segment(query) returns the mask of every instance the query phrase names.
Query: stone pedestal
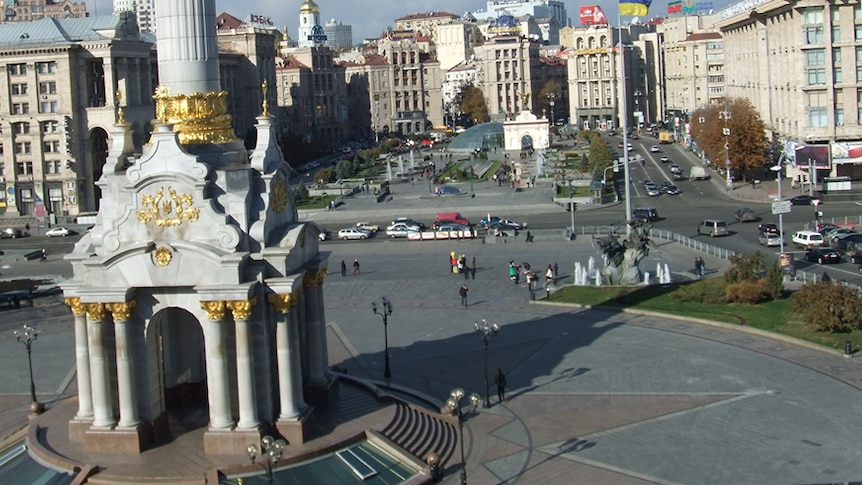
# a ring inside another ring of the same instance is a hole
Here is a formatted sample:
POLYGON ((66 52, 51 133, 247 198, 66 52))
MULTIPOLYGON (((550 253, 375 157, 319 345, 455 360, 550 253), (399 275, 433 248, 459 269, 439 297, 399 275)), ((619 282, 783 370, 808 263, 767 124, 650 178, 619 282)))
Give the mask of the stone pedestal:
POLYGON ((71 442, 81 443, 85 443, 85 432, 92 427, 92 420, 84 420, 74 419, 69 421, 69 438, 71 442))
POLYGON ((291 420, 278 420, 275 424, 278 433, 285 438, 290 445, 305 443, 307 434, 313 424, 314 419, 314 408, 309 406, 297 419, 291 420))
POLYGON ((328 408, 333 401, 338 398, 338 390, 339 384, 337 378, 331 377, 324 385, 306 385, 304 389, 304 394, 305 402, 314 407, 328 408))
POLYGON ((87 451, 93 453, 120 454, 139 454, 149 447, 152 443, 152 435, 150 427, 144 424, 139 424, 133 427, 127 427, 110 429, 100 428, 90 428, 84 432, 84 440, 87 451))
POLYGON ((252 444, 259 446, 263 432, 259 429, 245 429, 239 430, 235 429, 215 430, 209 430, 204 433, 203 440, 203 444, 204 452, 209 455, 241 455, 246 456, 247 452, 247 447, 252 444))

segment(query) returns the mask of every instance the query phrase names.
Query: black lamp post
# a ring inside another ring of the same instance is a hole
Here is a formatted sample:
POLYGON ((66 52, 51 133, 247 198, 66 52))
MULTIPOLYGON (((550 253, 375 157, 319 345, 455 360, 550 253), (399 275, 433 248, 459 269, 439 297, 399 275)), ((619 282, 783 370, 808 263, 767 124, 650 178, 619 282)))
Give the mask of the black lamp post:
MULTIPOLYGON (((462 402, 465 396, 465 391, 459 387, 450 392, 450 395, 446 402, 446 408, 450 413, 458 418, 461 461, 462 468, 461 471, 461 485, 467 485, 466 461, 464 449, 464 434, 463 432, 465 415, 462 408, 462 402)), ((475 411, 481 399, 476 393, 472 393, 469 397, 470 412, 475 411)))
POLYGON ((392 313, 393 310, 391 302, 385 297, 381 297, 381 309, 378 311, 378 304, 375 300, 371 303, 374 314, 382 316, 384 327, 385 351, 384 378, 391 378, 389 350, 388 345, 388 318, 392 313))
POLYGON ((489 325, 485 319, 480 322, 474 322, 474 328, 479 334, 483 341, 484 359, 484 373, 485 397, 483 407, 487 408, 491 407, 489 395, 488 366, 488 348, 490 339, 498 334, 500 327, 499 325, 495 323, 489 326, 489 325))
POLYGON ((247 452, 252 464, 258 464, 262 466, 269 484, 273 484, 273 470, 282 456, 287 444, 286 440, 276 439, 268 435, 261 438, 260 450, 256 444, 250 444, 247 448, 247 452), (265 461, 255 462, 259 453, 267 458, 265 461))
POLYGON ((22 330, 14 330, 13 332, 16 337, 17 341, 23 343, 27 352, 30 386, 30 395, 31 399, 30 410, 30 414, 41 414, 44 410, 43 405, 37 401, 35 391, 31 353, 31 349, 32 343, 38 338, 38 330, 28 324, 24 324, 22 330))

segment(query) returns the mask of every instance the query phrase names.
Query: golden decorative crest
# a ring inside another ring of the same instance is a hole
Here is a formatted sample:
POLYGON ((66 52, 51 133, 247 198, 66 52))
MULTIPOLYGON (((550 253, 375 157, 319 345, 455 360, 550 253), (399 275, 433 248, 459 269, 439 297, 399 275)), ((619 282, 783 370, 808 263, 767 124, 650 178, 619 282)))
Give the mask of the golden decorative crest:
POLYGON ((86 311, 85 305, 81 303, 81 301, 79 297, 64 298, 64 303, 69 306, 71 310, 74 315, 85 315, 86 311))
POLYGON ((272 179, 270 190, 270 205, 275 212, 282 212, 289 202, 289 194, 286 182, 282 176, 278 175, 272 179))
POLYGON ((141 204, 144 208, 136 212, 139 222, 143 224, 153 222, 160 227, 166 227, 178 226, 185 220, 192 223, 198 220, 200 211, 193 207, 193 198, 191 194, 184 194, 178 195, 172 187, 167 186, 169 200, 164 200, 164 187, 159 188, 154 195, 144 195, 141 200, 141 204))
POLYGON ((168 248, 164 247, 160 247, 155 250, 154 259, 159 266, 165 266, 169 265, 172 259, 172 253, 168 248))
POLYGON ((132 309, 136 306, 136 302, 133 300, 128 302, 106 303, 105 306, 112 315, 115 320, 123 321, 127 321, 131 314, 132 309))
POLYGON ((171 95, 168 86, 157 86, 153 98, 156 103, 156 118, 163 124, 173 124, 181 144, 201 144, 234 142, 239 141, 234 132, 231 123, 231 118, 227 110, 227 91, 171 95))
POLYGON ((103 303, 90 303, 85 305, 86 311, 90 320, 99 321, 104 320, 105 316, 105 307, 103 303))
POLYGON ((319 287, 323 282, 328 270, 328 267, 324 267, 324 268, 318 271, 311 271, 307 272, 303 280, 303 286, 307 289, 319 287))
POLYGON ((291 293, 286 294, 267 294, 267 300, 274 308, 279 313, 288 313, 292 307, 296 305, 296 296, 291 293))
POLYGON ((252 308, 256 304, 256 299, 251 299, 249 300, 242 300, 228 301, 227 306, 231 311, 235 319, 246 320, 251 316, 252 308))
POLYGON ((226 303, 223 301, 201 301, 201 308, 205 310, 207 314, 207 319, 214 321, 222 320, 224 318, 226 310, 226 303))

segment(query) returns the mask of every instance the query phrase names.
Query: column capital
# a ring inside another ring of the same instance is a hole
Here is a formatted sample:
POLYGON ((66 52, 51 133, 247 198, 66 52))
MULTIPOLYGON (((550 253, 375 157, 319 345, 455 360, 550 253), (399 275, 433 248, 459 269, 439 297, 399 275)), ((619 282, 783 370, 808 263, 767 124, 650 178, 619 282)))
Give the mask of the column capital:
POLYGON ((325 277, 328 271, 328 267, 323 267, 322 269, 315 271, 307 271, 303 280, 303 285, 306 289, 318 287, 322 285, 325 277))
POLYGON ((81 299, 78 297, 70 297, 64 299, 64 303, 69 306, 71 310, 74 315, 84 315, 86 312, 86 305, 81 303, 81 299))
POLYGON ((278 294, 272 293, 267 295, 267 300, 275 309, 278 313, 288 313, 297 303, 297 297, 299 296, 293 293, 283 294, 278 294))
POLYGON ((136 300, 132 300, 128 302, 105 303, 105 307, 111 313, 115 320, 125 321, 129 319, 132 310, 136 305, 136 300))
POLYGON ((90 320, 100 321, 105 319, 105 305, 102 303, 89 303, 84 305, 86 309, 86 312, 90 320))
POLYGON ((226 301, 201 301, 201 308, 207 312, 207 316, 209 320, 216 321, 221 320, 225 317, 226 309, 226 301))
POLYGON ((235 300, 226 302, 227 306, 231 311, 235 319, 247 320, 251 316, 252 308, 256 303, 256 297, 248 300, 235 300))

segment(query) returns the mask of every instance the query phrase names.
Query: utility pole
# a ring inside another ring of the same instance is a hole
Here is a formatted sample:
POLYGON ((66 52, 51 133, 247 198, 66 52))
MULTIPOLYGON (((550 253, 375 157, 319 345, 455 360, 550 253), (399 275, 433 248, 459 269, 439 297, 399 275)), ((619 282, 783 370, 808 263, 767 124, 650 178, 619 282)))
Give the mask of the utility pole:
POLYGON ((719 117, 723 120, 724 126, 722 132, 725 138, 725 162, 727 171, 726 188, 727 191, 731 191, 733 187, 732 183, 731 166, 731 161, 729 157, 729 143, 728 138, 730 134, 730 130, 727 126, 727 120, 732 117, 730 112, 726 110, 719 112, 719 117))

